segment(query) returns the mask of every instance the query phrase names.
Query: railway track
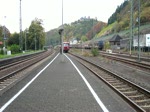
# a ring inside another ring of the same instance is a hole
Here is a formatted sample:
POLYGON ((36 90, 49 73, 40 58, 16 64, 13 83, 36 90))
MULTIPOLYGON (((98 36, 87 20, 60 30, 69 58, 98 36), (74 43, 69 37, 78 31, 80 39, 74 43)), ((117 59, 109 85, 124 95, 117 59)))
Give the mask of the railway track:
POLYGON ((20 60, 20 58, 18 62, 16 59, 13 63, 5 64, 2 66, 1 65, 0 76, 0 92, 1 90, 0 94, 3 94, 3 90, 5 91, 5 89, 9 89, 8 85, 9 87, 9 85, 18 81, 21 80, 21 77, 22 79, 28 70, 26 70, 28 67, 29 71, 30 70, 34 69, 37 65, 36 66, 34 66, 35 64, 40 61, 44 59, 53 53, 53 51, 48 51, 46 52, 39 53, 35 55, 33 55, 28 57, 28 55, 24 60, 20 60), (33 66, 35 67, 29 69, 30 67, 33 66))
POLYGON ((26 59, 30 59, 30 57, 33 58, 31 57, 35 57, 40 54, 46 52, 44 51, 40 52, 38 52, 33 54, 23 55, 24 56, 19 56, 12 58, 11 58, 0 60, 0 70, 4 69, 11 66, 16 63, 16 64, 21 62, 22 60, 22 62, 28 60, 26 59))
POLYGON ((76 58, 74 59, 76 59, 87 68, 92 72, 99 78, 105 82, 108 85, 124 99, 137 111, 140 112, 150 112, 150 91, 147 90, 141 87, 118 75, 117 74, 110 71, 105 68, 94 63, 84 59, 79 56, 73 55, 74 54, 70 55, 76 58))
POLYGON ((135 61, 135 59, 131 59, 128 57, 129 58, 125 57, 127 58, 123 57, 114 55, 103 53, 100 54, 100 55, 107 58, 121 62, 131 65, 133 65, 133 66, 138 68, 149 72, 150 70, 150 68, 149 59, 146 60, 146 58, 144 61, 140 62, 135 61))

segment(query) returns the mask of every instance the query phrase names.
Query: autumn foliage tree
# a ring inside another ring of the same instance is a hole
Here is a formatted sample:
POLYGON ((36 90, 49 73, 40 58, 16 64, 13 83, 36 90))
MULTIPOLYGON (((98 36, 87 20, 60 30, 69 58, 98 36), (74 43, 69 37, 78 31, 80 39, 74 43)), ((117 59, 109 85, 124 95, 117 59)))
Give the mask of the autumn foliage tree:
POLYGON ((94 36, 102 30, 107 24, 103 22, 99 22, 93 26, 90 31, 88 31, 86 35, 89 40, 93 38, 94 38, 94 36))

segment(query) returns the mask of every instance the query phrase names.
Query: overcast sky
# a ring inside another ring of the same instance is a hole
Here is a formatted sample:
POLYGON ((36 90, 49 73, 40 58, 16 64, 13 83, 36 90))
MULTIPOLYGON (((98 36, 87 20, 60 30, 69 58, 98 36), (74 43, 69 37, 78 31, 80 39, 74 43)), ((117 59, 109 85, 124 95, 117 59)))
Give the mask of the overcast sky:
MULTIPOLYGON (((89 17, 93 18, 97 17, 98 20, 105 22, 107 22, 109 17, 114 13, 116 8, 122 3, 125 1, 123 0, 63 0, 63 23, 70 23, 75 21, 81 18, 87 16, 85 17, 91 16, 89 17)), ((22 30, 29 27, 31 23, 31 21, 35 19, 36 18, 42 19, 43 21, 43 26, 45 29, 45 31, 48 31, 55 28, 59 27, 62 23, 62 0, 21 0, 22 6, 22 30)), ((20 0, 0 0, 0 5, 1 3, 0 10, 0 25, 6 25, 6 26, 10 31, 11 33, 15 32, 19 32, 19 17, 20 15, 19 14, 20 0)))

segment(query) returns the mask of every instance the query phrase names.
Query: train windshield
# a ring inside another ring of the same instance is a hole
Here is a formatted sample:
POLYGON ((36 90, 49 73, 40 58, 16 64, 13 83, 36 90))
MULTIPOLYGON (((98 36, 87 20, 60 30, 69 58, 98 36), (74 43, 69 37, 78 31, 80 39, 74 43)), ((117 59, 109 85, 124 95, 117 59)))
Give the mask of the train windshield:
POLYGON ((69 45, 65 43, 64 42, 64 47, 67 47, 69 45))

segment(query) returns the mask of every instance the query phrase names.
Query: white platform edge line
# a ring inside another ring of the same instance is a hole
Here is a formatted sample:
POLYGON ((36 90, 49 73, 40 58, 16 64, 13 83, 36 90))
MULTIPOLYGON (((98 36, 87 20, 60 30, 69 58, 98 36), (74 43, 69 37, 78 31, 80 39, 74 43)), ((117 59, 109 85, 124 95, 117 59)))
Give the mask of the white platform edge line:
POLYGON ((77 70, 79 74, 82 78, 87 86, 94 97, 97 102, 104 112, 110 112, 108 110, 102 102, 94 90, 86 79, 77 67, 69 57, 65 54, 64 54, 69 60, 76 69, 77 70))
POLYGON ((15 100, 27 87, 40 75, 52 62, 57 58, 59 54, 57 54, 57 56, 48 64, 40 71, 37 75, 24 86, 20 91, 16 94, 8 101, 0 108, 0 112, 2 112, 15 100))

